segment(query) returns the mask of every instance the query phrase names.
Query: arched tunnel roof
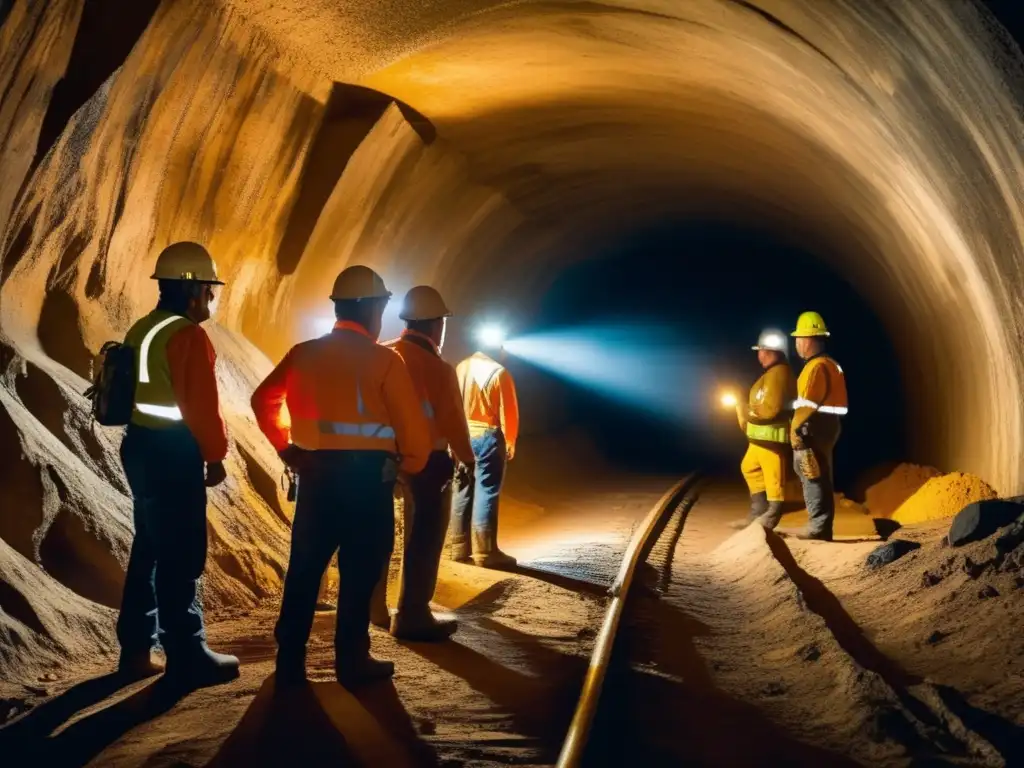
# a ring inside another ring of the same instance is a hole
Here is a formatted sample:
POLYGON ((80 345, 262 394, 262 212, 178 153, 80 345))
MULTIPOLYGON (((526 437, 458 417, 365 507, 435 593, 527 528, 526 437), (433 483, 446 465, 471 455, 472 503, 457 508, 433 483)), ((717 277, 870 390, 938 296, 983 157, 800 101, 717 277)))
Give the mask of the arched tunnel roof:
MULTIPOLYGON (((903 360, 917 460, 977 472, 1005 492, 1021 489, 1022 415, 1019 288, 1022 271, 1022 128, 1012 90, 1020 84, 1020 51, 1000 35, 989 16, 969 4, 828 2, 492 2, 468 0, 427 4, 409 0, 226 0, 221 4, 151 4, 152 19, 118 73, 86 102, 29 183, 19 178, 0 195, 0 217, 17 201, 4 237, 4 334, 20 350, 67 346, 53 324, 70 316, 80 322, 84 347, 93 348, 149 301, 148 264, 166 241, 189 236, 208 243, 232 281, 221 300, 221 320, 275 358, 304 331, 339 267, 357 261, 380 267, 399 288, 435 281, 462 315, 496 302, 526 310, 558 272, 600 240, 663 216, 692 214, 758 225, 820 254, 859 288, 885 322, 903 360), (33 299, 21 288, 42 280, 75 301, 33 299)), ((49 74, 23 86, 42 90, 58 78, 74 34, 30 48, 49 74)))
MULTIPOLYGON (((438 147, 410 143, 398 127, 374 132, 362 147, 366 173, 345 177, 339 185, 385 197, 380 222, 364 221, 361 241, 344 248, 320 229, 305 257, 337 262, 311 280, 327 282, 339 260, 370 261, 439 281, 465 307, 495 292, 525 300, 586 243, 661 215, 687 213, 758 223, 816 250, 859 287, 883 317, 905 362, 916 442, 924 460, 978 471, 1006 490, 1020 487, 1020 319, 1015 297, 1021 274, 1020 124, 1009 88, 1016 85, 1020 63, 983 11, 926 1, 889 11, 883 3, 703 2, 453 2, 444 4, 233 0, 233 4, 281 44, 333 79, 358 81, 401 99, 428 117, 437 128, 438 147)), ((340 220, 367 212, 345 206, 334 226, 349 230, 340 220)))

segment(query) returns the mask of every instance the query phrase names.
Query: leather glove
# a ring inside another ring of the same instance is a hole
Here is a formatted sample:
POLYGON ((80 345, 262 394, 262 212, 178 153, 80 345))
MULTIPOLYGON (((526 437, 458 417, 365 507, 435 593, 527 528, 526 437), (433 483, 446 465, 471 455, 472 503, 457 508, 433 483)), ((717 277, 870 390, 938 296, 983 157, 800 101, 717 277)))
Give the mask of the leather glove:
POLYGON ((227 476, 226 470, 222 461, 221 462, 209 463, 206 466, 205 487, 214 487, 223 483, 227 476))
POLYGON ((813 451, 808 449, 797 451, 797 458, 801 473, 805 479, 814 480, 821 477, 821 472, 819 463, 813 451))
POLYGON ((279 452, 279 456, 288 468, 297 474, 301 474, 301 469, 305 462, 307 452, 294 444, 290 444, 284 449, 279 452))

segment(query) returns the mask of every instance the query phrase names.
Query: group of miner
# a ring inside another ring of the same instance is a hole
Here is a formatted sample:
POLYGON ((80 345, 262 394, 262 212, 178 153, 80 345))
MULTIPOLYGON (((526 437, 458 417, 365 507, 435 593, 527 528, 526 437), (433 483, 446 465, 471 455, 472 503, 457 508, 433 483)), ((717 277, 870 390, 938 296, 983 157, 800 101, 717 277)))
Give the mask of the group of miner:
POLYGON ((794 332, 796 352, 804 362, 799 378, 795 377, 788 360, 788 345, 784 334, 776 330, 764 330, 754 348, 764 372, 751 388, 748 400, 736 404, 738 421, 747 438, 748 447, 740 465, 751 496, 751 507, 747 520, 735 522, 734 527, 741 528, 756 522, 773 531, 781 521, 790 464, 800 481, 808 514, 808 526, 796 538, 832 541, 835 512, 833 477, 833 452, 841 432, 841 420, 848 412, 847 387, 842 367, 826 353, 826 340, 830 335, 822 316, 816 312, 804 312, 799 317, 794 332))
MULTIPOLYGON (((306 680, 306 650, 324 574, 336 553, 339 571, 335 640, 336 679, 348 688, 392 676, 394 665, 370 655, 369 626, 371 620, 405 641, 444 641, 457 630, 455 619, 435 617, 430 607, 445 541, 450 539, 452 559, 492 568, 512 568, 517 563, 497 546, 498 502, 507 462, 515 455, 519 416, 515 386, 504 365, 479 351, 454 368, 440 357, 450 310, 432 286, 415 286, 404 296, 399 317, 407 324, 399 339, 379 344, 384 310, 392 296, 381 277, 367 266, 349 266, 338 275, 331 294, 336 320, 331 332, 293 347, 251 395, 256 422, 297 482, 297 497, 280 614, 275 631, 277 644, 276 683, 282 687, 306 680), (395 537, 395 492, 403 499, 404 541, 399 595, 393 616, 386 604, 386 583, 395 537)), ((214 347, 203 329, 221 282, 209 252, 196 242, 178 242, 164 249, 155 263, 160 298, 155 309, 132 326, 119 348, 129 350, 126 414, 126 428, 120 454, 132 495, 135 528, 117 627, 121 673, 140 678, 165 669, 151 654, 158 641, 164 647, 167 676, 193 688, 237 678, 239 659, 209 649, 198 587, 207 556, 207 489, 225 482, 229 439, 220 411, 214 347)), ((780 522, 790 461, 801 481, 810 521, 804 538, 831 540, 834 514, 832 454, 848 404, 843 369, 825 351, 826 325, 819 314, 806 311, 792 334, 805 367, 795 381, 782 332, 766 331, 755 348, 764 371, 736 413, 750 445, 741 465, 753 501, 745 526, 755 522, 773 530, 780 522)))
MULTIPOLYGON (((453 559, 491 568, 512 568, 517 563, 497 546, 498 501, 506 464, 515 454, 519 418, 515 386, 504 365, 480 351, 454 368, 440 357, 449 311, 440 294, 430 286, 413 287, 403 298, 400 315, 406 326, 399 339, 379 344, 384 310, 392 296, 381 277, 367 266, 349 266, 337 276, 331 296, 337 320, 329 334, 295 345, 252 394, 251 404, 257 423, 297 482, 297 498, 280 614, 276 627, 278 686, 301 684, 306 678, 306 651, 323 575, 336 552, 339 571, 335 641, 337 681, 349 687, 392 676, 393 663, 371 657, 369 635, 371 616, 400 639, 442 642, 456 631, 455 619, 436 617, 429 608, 445 543, 450 537, 453 559), (404 499, 404 545, 398 608, 390 616, 385 599, 386 578, 395 538, 394 495, 404 499)), ((239 659, 209 649, 198 586, 207 555, 207 489, 225 481, 228 435, 220 412, 214 348, 203 327, 221 282, 209 252, 196 242, 178 242, 164 249, 155 263, 160 298, 155 309, 132 326, 122 346, 131 351, 132 403, 120 454, 133 498, 135 529, 117 628, 122 674, 144 677, 165 669, 151 654, 158 641, 165 651, 167 677, 194 688, 237 678, 239 659)))

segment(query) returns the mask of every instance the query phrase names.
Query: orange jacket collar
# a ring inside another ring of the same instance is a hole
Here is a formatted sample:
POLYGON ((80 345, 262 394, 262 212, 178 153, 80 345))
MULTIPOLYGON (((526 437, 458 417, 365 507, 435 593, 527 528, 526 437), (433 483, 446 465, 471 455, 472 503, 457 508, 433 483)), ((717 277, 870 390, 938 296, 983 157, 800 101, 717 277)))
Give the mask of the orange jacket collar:
POLYGON ((334 330, 352 331, 372 339, 371 335, 365 327, 358 323, 350 321, 345 321, 337 320, 334 326, 334 330))
POLYGON ((437 345, 431 337, 420 332, 410 329, 404 329, 401 334, 402 338, 409 336, 415 337, 423 340, 430 344, 433 349, 440 355, 440 351, 437 345))

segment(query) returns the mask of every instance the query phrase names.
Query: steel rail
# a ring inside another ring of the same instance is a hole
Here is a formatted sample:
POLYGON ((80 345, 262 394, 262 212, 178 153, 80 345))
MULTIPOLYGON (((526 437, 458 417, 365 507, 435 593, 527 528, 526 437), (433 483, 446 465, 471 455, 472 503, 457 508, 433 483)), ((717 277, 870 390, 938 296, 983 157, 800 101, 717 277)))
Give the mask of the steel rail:
POLYGON ((584 680, 580 697, 556 764, 560 768, 577 768, 581 765, 609 663, 616 635, 637 566, 645 560, 674 512, 698 483, 700 476, 696 472, 680 480, 659 499, 630 540, 618 573, 609 590, 612 599, 605 614, 584 680))

